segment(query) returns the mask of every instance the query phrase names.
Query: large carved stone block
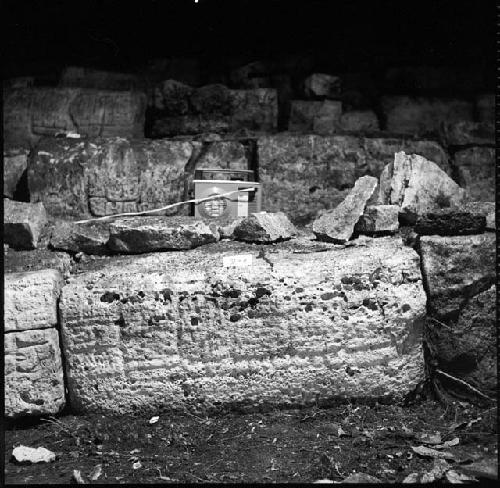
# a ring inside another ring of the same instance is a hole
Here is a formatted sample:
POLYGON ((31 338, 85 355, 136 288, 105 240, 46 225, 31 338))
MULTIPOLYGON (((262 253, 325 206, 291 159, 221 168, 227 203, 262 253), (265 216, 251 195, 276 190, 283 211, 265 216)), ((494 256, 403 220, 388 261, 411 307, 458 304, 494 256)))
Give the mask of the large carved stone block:
POLYGON ((340 397, 384 397, 401 398, 424 378, 420 328, 426 312, 426 298, 422 285, 418 255, 397 238, 368 239, 365 246, 337 250, 330 244, 318 245, 310 241, 281 243, 261 254, 254 246, 233 242, 209 245, 192 251, 123 258, 73 277, 63 290, 60 305, 68 387, 73 407, 82 412, 111 412, 154 411, 161 406, 172 410, 188 408, 210 410, 225 406, 298 405, 340 397))

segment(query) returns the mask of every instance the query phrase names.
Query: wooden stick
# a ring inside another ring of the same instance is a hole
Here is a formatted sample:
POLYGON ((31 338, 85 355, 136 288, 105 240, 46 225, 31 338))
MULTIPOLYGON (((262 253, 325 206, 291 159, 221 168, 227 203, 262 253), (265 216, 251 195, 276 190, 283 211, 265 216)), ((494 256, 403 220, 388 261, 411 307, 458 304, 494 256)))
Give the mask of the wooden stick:
POLYGON ((437 373, 461 384, 481 397, 490 400, 488 401, 493 401, 493 399, 489 397, 463 380, 462 380, 443 371, 437 368, 435 370, 437 373))

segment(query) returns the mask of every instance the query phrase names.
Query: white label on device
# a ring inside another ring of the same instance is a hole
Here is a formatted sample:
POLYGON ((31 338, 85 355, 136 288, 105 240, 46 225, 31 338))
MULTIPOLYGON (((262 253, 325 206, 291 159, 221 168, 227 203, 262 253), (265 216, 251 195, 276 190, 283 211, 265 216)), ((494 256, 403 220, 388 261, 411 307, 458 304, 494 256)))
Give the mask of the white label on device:
POLYGON ((249 199, 248 192, 239 192, 238 195, 238 199, 237 216, 240 217, 247 217, 248 215, 248 201, 249 199))
POLYGON ((238 254, 240 255, 228 256, 223 256, 223 267, 232 267, 251 266, 253 261, 253 256, 250 254, 238 254))

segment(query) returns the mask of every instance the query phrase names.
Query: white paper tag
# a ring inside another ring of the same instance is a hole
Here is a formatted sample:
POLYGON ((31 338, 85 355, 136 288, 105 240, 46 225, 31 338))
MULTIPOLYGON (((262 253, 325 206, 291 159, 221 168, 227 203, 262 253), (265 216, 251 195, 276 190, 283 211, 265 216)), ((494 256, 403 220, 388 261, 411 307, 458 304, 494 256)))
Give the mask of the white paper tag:
POLYGON ((250 254, 238 254, 240 255, 228 256, 223 256, 223 267, 232 267, 251 266, 253 262, 253 256, 250 254))

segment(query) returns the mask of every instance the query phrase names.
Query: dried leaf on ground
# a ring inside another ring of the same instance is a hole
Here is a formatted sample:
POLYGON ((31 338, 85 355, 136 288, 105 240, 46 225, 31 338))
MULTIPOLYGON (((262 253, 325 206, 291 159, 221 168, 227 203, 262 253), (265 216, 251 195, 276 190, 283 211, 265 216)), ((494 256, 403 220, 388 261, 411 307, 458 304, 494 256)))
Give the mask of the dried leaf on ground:
POLYGON ((446 479, 449 483, 458 484, 465 483, 469 481, 477 481, 477 479, 455 471, 453 470, 448 470, 445 475, 446 479))
POLYGON ((77 484, 86 484, 85 480, 83 478, 79 470, 73 470, 72 475, 72 481, 77 484))
POLYGON ((427 433, 423 433, 417 437, 418 440, 424 444, 431 445, 436 445, 441 444, 442 441, 440 433, 429 434, 427 433))
POLYGON ((98 464, 91 473, 90 478, 92 481, 96 481, 101 476, 102 472, 102 465, 100 464, 98 464))

